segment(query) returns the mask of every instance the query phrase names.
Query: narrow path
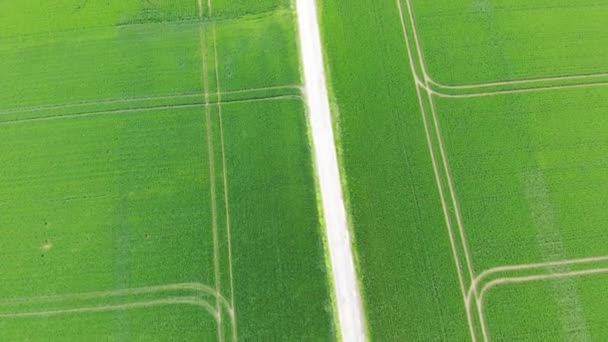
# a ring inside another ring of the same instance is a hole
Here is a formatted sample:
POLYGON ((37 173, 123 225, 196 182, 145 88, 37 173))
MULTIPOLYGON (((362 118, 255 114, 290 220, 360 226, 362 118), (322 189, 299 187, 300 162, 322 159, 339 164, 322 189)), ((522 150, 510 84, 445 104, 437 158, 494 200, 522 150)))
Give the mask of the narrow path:
POLYGON ((305 92, 314 150, 315 165, 320 187, 322 205, 336 300, 341 336, 344 341, 362 341, 366 340, 361 300, 351 245, 351 240, 347 225, 346 215, 332 127, 330 109, 324 68, 320 34, 317 19, 316 0, 296 0, 301 56, 304 72, 305 92))

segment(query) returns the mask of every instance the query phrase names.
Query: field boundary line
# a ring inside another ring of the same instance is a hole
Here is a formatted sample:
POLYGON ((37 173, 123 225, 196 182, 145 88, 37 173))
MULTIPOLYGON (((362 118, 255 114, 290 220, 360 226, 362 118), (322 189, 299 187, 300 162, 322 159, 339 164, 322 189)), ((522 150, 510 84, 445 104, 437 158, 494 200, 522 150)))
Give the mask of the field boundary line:
MULTIPOLYGON (((173 109, 179 109, 214 106, 220 104, 217 102, 207 103, 180 104, 163 106, 155 106, 136 108, 118 109, 76 113, 26 118, 20 119, 15 119, 0 121, 0 125, 7 125, 31 122, 56 120, 73 118, 77 118, 125 113, 133 113, 151 111, 173 109)), ((224 105, 229 105, 243 103, 249 103, 278 100, 301 100, 304 98, 299 95, 281 95, 277 96, 252 99, 234 100, 221 102, 224 105)))
POLYGON ((452 257, 456 267, 456 272, 459 280, 461 293, 463 298, 468 324, 473 341, 476 341, 472 318, 470 311, 467 307, 465 286, 464 281, 464 274, 458 253, 451 220, 449 217, 449 210, 447 205, 443 187, 436 155, 434 151, 428 121, 426 117, 426 111, 423 104, 422 96, 418 87, 415 88, 418 96, 426 139, 434 171, 435 179, 437 185, 444 218, 448 232, 452 253, 452 257))
POLYGON ((35 311, 29 311, 6 313, 0 313, 0 318, 19 318, 24 317, 47 316, 63 314, 95 312, 120 310, 142 308, 163 305, 174 305, 178 304, 199 306, 209 312, 217 322, 220 315, 207 301, 196 297, 186 296, 179 297, 171 297, 163 299, 152 300, 119 304, 88 306, 77 308, 51 310, 35 311))
POLYGON ((46 116, 15 119, 0 121, 0 125, 4 125, 14 123, 27 122, 42 121, 55 120, 65 118, 73 117, 75 118, 102 115, 108 115, 122 113, 134 113, 146 111, 151 111, 173 109, 191 108, 205 106, 205 103, 193 103, 189 104, 180 104, 156 106, 149 106, 137 108, 116 109, 85 112, 63 114, 46 116))
POLYGON ((483 303, 484 294, 492 288, 502 284, 508 284, 532 282, 537 281, 541 281, 551 279, 581 276, 608 273, 608 267, 603 267, 601 268, 594 268, 585 270, 581 270, 562 272, 549 273, 549 274, 523 276, 498 278, 491 281, 486 284, 482 288, 479 299, 483 303))
POLYGON ((136 97, 132 97, 111 99, 92 101, 88 102, 88 101, 75 102, 63 104, 34 106, 30 107, 16 107, 0 110, 0 115, 16 114, 20 113, 62 109, 75 108, 89 106, 93 106, 109 104, 116 104, 129 103, 141 101, 161 100, 182 99, 196 98, 203 97, 203 94, 199 93, 196 94, 193 93, 189 94, 171 95, 136 97))
MULTIPOLYGON (((213 248, 214 280, 215 284, 216 294, 217 328, 217 336, 219 342, 223 342, 224 338, 222 328, 222 317, 220 309, 220 301, 217 295, 221 289, 220 282, 219 247, 218 238, 217 215, 217 196, 215 188, 215 171, 214 160, 213 141, 211 116, 209 108, 209 87, 207 78, 208 74, 208 70, 206 60, 206 44, 205 33, 201 24, 198 28, 201 54, 203 90, 205 102, 204 110, 207 141, 207 155, 209 166, 209 177, 210 191, 209 191, 211 206, 211 217, 213 248)), ((197 0, 199 20, 203 21, 203 11, 202 0, 197 0)))
MULTIPOLYGON (((430 84, 427 78, 428 74, 426 71, 426 63, 418 34, 415 28, 415 20, 410 0, 405 0, 407 7, 408 13, 412 26, 414 42, 417 52, 421 69, 424 77, 423 81, 426 86, 426 92, 435 129, 435 134, 437 141, 441 158, 453 207, 462 246, 464 253, 465 263, 467 267, 471 283, 475 277, 475 273, 471 253, 469 249, 461 213, 460 210, 460 205, 456 194, 454 182, 451 174, 445 146, 438 118, 434 100, 432 94, 429 90, 430 84)), ((481 328, 482 336, 485 342, 489 340, 486 327, 482 315, 482 311, 479 305, 477 305, 477 311, 480 317, 481 328)), ((469 304, 465 298, 465 309, 470 310, 469 304)), ((473 287, 473 294, 477 297, 477 289, 473 287)), ((405 26, 403 20, 401 25, 405 26)), ((408 39, 407 34, 404 39, 408 39)))
POLYGON ((600 256, 596 257, 592 257, 573 259, 561 260, 535 263, 501 266, 495 267, 485 270, 476 276, 471 285, 467 294, 467 300, 470 300, 472 288, 477 286, 484 280, 492 275, 503 272, 518 271, 547 268, 547 267, 564 266, 568 266, 584 264, 590 264, 600 262, 608 261, 608 256, 600 256))
POLYGON ((444 144, 440 126, 436 113, 435 105, 431 95, 429 93, 429 102, 436 135, 438 141, 438 145, 443 166, 447 181, 449 191, 453 206, 462 246, 464 252, 465 262, 467 266, 471 281, 475 278, 476 274, 474 270, 473 261, 468 245, 468 243, 460 209, 460 205, 456 195, 455 187, 453 179, 451 175, 446 149, 444 144))
MULTIPOLYGON (((459 202, 457 198, 453 179, 451 175, 445 146, 443 138, 432 95, 429 91, 429 83, 425 73, 423 82, 426 86, 427 95, 438 145, 442 163, 446 178, 451 200, 453 205, 458 229, 466 263, 469 274, 472 281, 475 277, 471 254, 469 250, 461 215, 459 202)), ((417 33, 414 29, 413 35, 420 65, 423 71, 426 70, 426 63, 421 48, 417 33)), ((411 4, 410 0, 405 0, 407 6, 410 19, 413 25, 415 24, 411 8, 411 4)), ((404 38, 407 40, 407 33, 404 38)))
MULTIPOLYGON (((558 76, 538 77, 534 77, 524 78, 516 80, 496 81, 463 84, 459 85, 454 85, 444 84, 433 79, 429 73, 425 65, 421 65, 421 69, 426 80, 430 83, 440 88, 447 89, 474 90, 477 88, 485 88, 501 86, 534 84, 535 83, 543 83, 556 81, 579 80, 585 81, 603 77, 608 78, 608 72, 603 72, 584 74, 578 74, 558 76)), ((409 0, 405 0, 408 4, 408 11, 411 17, 414 18, 414 12, 409 0)), ((416 36, 418 36, 417 30, 418 30, 414 20, 412 20, 412 29, 416 36)), ((551 88, 538 87, 533 89, 536 91, 548 89, 553 89, 551 88)), ((595 85, 602 84, 608 84, 608 80, 600 83, 595 83, 595 85)), ((531 88, 522 88, 519 90, 525 90, 531 88)), ((417 46, 421 46, 418 42, 417 46)))
MULTIPOLYGON (((221 90, 219 73, 216 25, 214 22, 212 26, 213 45, 214 51, 215 73, 218 102, 218 116, 219 122, 221 154, 222 158, 222 170, 223 182, 226 229, 226 234, 228 254, 228 262, 230 289, 230 302, 232 315, 231 318, 231 329, 233 341, 238 341, 236 314, 235 306, 234 291, 233 261, 232 258, 231 233, 229 206, 228 200, 229 201, 227 169, 224 134, 223 129, 221 97, 221 90)), ((211 16, 211 0, 209 0, 209 10, 211 16)))
POLYGON ((488 291, 500 285, 525 283, 537 281, 542 281, 554 279, 567 278, 586 276, 608 273, 608 267, 598 268, 583 270, 563 272, 558 272, 541 275, 534 275, 515 277, 498 278, 491 281, 484 285, 481 290, 478 298, 475 299, 481 311, 480 318, 482 325, 486 326, 487 331, 487 324, 483 315, 484 302, 485 296, 488 291))
POLYGON ((550 90, 575 89, 578 88, 591 88, 608 86, 608 82, 599 82, 595 83, 589 83, 573 84, 563 85, 543 86, 527 88, 517 89, 498 90, 494 91, 472 93, 460 94, 454 94, 444 93, 428 87, 426 87, 430 93, 442 98, 473 98, 504 95, 508 94, 527 93, 538 92, 550 90))
POLYGON ((278 96, 265 97, 248 99, 238 100, 234 100, 222 101, 221 103, 217 102, 212 103, 209 105, 218 105, 220 104, 225 106, 228 105, 242 103, 248 103, 265 101, 278 100, 302 100, 305 98, 301 95, 276 95, 278 96))
MULTIPOLYGON (((16 107, 0 109, 0 115, 14 114, 28 112, 33 112, 56 109, 62 109, 109 104, 128 103, 142 101, 179 99, 200 98, 213 95, 215 96, 241 94, 261 92, 271 90, 286 90, 290 89, 302 91, 302 86, 295 84, 294 85, 278 86, 265 87, 244 89, 238 90, 220 92, 206 92, 166 95, 118 98, 102 99, 104 100, 74 102, 62 104, 56 104, 27 107, 16 107)), ((275 95, 278 96, 290 96, 288 95, 275 95)))
MULTIPOLYGON (((431 159, 436 183, 444 217, 452 252, 452 258, 455 264, 456 271, 458 278, 469 330, 472 340, 476 342, 476 336, 471 314, 466 300, 466 294, 464 277, 461 263, 457 248, 451 221, 441 179, 438 163, 435 154, 425 108, 420 90, 421 86, 421 82, 417 79, 413 53, 411 49, 410 43, 407 37, 407 31, 404 24, 402 28, 405 41, 409 65, 415 80, 415 86, 416 90, 426 138, 427 145, 431 159)), ((401 22, 404 22, 402 6, 400 0, 396 0, 397 8, 401 22)))
POLYGON ((312 138, 313 150, 312 155, 318 182, 318 189, 322 210, 330 264, 339 326, 339 333, 342 340, 352 342, 365 341, 367 332, 359 287, 359 282, 352 249, 352 241, 348 227, 341 179, 337 156, 324 65, 320 30, 318 22, 316 0, 296 0, 297 32, 299 39, 299 51, 305 87, 306 111, 312 138))
MULTIPOLYGON (((473 83, 457 85, 450 85, 434 81, 431 77, 428 82, 440 88, 449 89, 468 89, 483 88, 496 87, 506 85, 532 84, 539 83, 546 83, 555 81, 570 80, 580 80, 585 81, 604 77, 608 77, 608 73, 593 73, 589 74, 569 75, 560 76, 525 78, 519 80, 497 81, 478 83, 473 83)), ((608 82, 600 82, 604 84, 608 82)))
MULTIPOLYGON (((39 302, 56 302, 74 300, 82 300, 99 299, 114 297, 123 297, 135 295, 155 293, 160 293, 170 291, 182 290, 187 291, 198 291, 204 295, 215 296, 216 294, 215 290, 206 284, 200 283, 174 283, 176 284, 157 285, 142 287, 86 292, 81 292, 44 296, 24 297, 0 299, 0 305, 9 305, 32 304, 39 302)), ((220 295, 223 306, 230 312, 230 305, 227 299, 220 295)))

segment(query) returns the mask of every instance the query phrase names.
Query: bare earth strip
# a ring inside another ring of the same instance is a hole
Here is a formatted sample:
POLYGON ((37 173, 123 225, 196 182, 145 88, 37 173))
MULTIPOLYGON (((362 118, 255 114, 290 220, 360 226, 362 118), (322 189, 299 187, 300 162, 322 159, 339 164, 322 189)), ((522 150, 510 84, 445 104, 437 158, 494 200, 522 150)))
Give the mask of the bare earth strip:
POLYGON ((296 0, 301 58, 304 72, 305 92, 314 150, 315 165, 319 182, 320 192, 334 286, 341 336, 344 341, 365 341, 366 337, 361 300, 355 268, 350 235, 347 225, 346 215, 332 127, 330 109, 322 54, 320 34, 317 19, 316 0, 296 0))

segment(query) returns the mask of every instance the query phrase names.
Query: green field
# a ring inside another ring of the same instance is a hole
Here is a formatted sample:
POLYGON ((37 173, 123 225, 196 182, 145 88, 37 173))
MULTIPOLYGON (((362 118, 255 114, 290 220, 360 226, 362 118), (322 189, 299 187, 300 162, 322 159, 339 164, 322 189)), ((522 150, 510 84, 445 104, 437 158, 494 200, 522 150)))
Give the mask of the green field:
POLYGON ((321 22, 328 59, 328 68, 334 103, 334 112, 350 217, 361 280, 370 337, 376 340, 463 340, 467 339, 466 321, 440 205, 436 189, 413 80, 407 62, 406 51, 395 3, 359 0, 354 5, 340 1, 322 0, 321 22))
POLYGON ((111 2, 65 0, 49 2, 20 1, 0 2, 0 158, 0 227, 4 261, 0 267, 0 341, 142 340, 335 340, 334 311, 331 298, 301 84, 293 9, 288 1, 233 2, 159 1, 134 0, 111 2))
POLYGON ((608 276, 600 275, 577 277, 567 280, 540 281, 517 284, 511 284, 499 286, 487 294, 485 315, 488 322, 488 327, 497 340, 586 340, 603 340, 608 333, 607 329, 605 288, 608 281, 608 276), (564 326, 570 325, 577 320, 578 311, 572 307, 573 303, 584 308, 584 315, 587 321, 593 323, 564 332, 564 326), (563 292, 564 297, 556 299, 553 294, 564 288, 576 289, 577 295, 575 299, 563 292), (539 318, 541 326, 537 320, 529 320, 530 315, 539 318), (504 317, 511 318, 506 321, 504 317), (511 298, 517 298, 516 302, 511 298))
MULTIPOLYGON (((238 341, 334 341, 339 336, 306 113, 293 0, 238 0, 0 1, 0 255, 0 341, 238 341)), ((608 2, 596 0, 509 1, 487 0, 318 0, 334 128, 368 336, 372 341, 603 341, 607 339, 608 236, 605 232, 608 172, 608 2)))
POLYGON ((422 48, 429 73, 433 80, 448 85, 457 85, 474 83, 572 75, 586 75, 608 72, 608 47, 605 27, 608 23, 608 7, 604 1, 582 0, 577 1, 559 0, 540 0, 532 2, 524 0, 513 0, 506 2, 491 0, 442 0, 438 1, 410 0, 419 36, 419 42, 422 48))
POLYGON ((574 3, 563 1, 438 1, 407 0, 378 2, 359 0, 354 4, 323 0, 321 16, 339 148, 370 337, 376 340, 603 340, 607 339, 605 302, 607 238, 603 228, 608 221, 604 208, 608 143, 608 92, 606 85, 607 58, 606 3, 588 0, 574 3))

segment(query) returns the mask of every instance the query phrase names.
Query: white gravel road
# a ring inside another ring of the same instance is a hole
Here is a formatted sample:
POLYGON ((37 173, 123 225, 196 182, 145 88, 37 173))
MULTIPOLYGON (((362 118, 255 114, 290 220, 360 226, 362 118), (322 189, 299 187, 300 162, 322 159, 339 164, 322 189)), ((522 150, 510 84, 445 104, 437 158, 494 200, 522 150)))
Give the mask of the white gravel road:
POLYGON ((351 246, 351 240, 348 228, 333 133, 323 60, 320 32, 317 17, 316 0, 296 0, 301 56, 303 65, 306 99, 314 149, 314 155, 316 170, 320 186, 321 198, 334 285, 340 330, 343 341, 366 341, 362 306, 351 246))

